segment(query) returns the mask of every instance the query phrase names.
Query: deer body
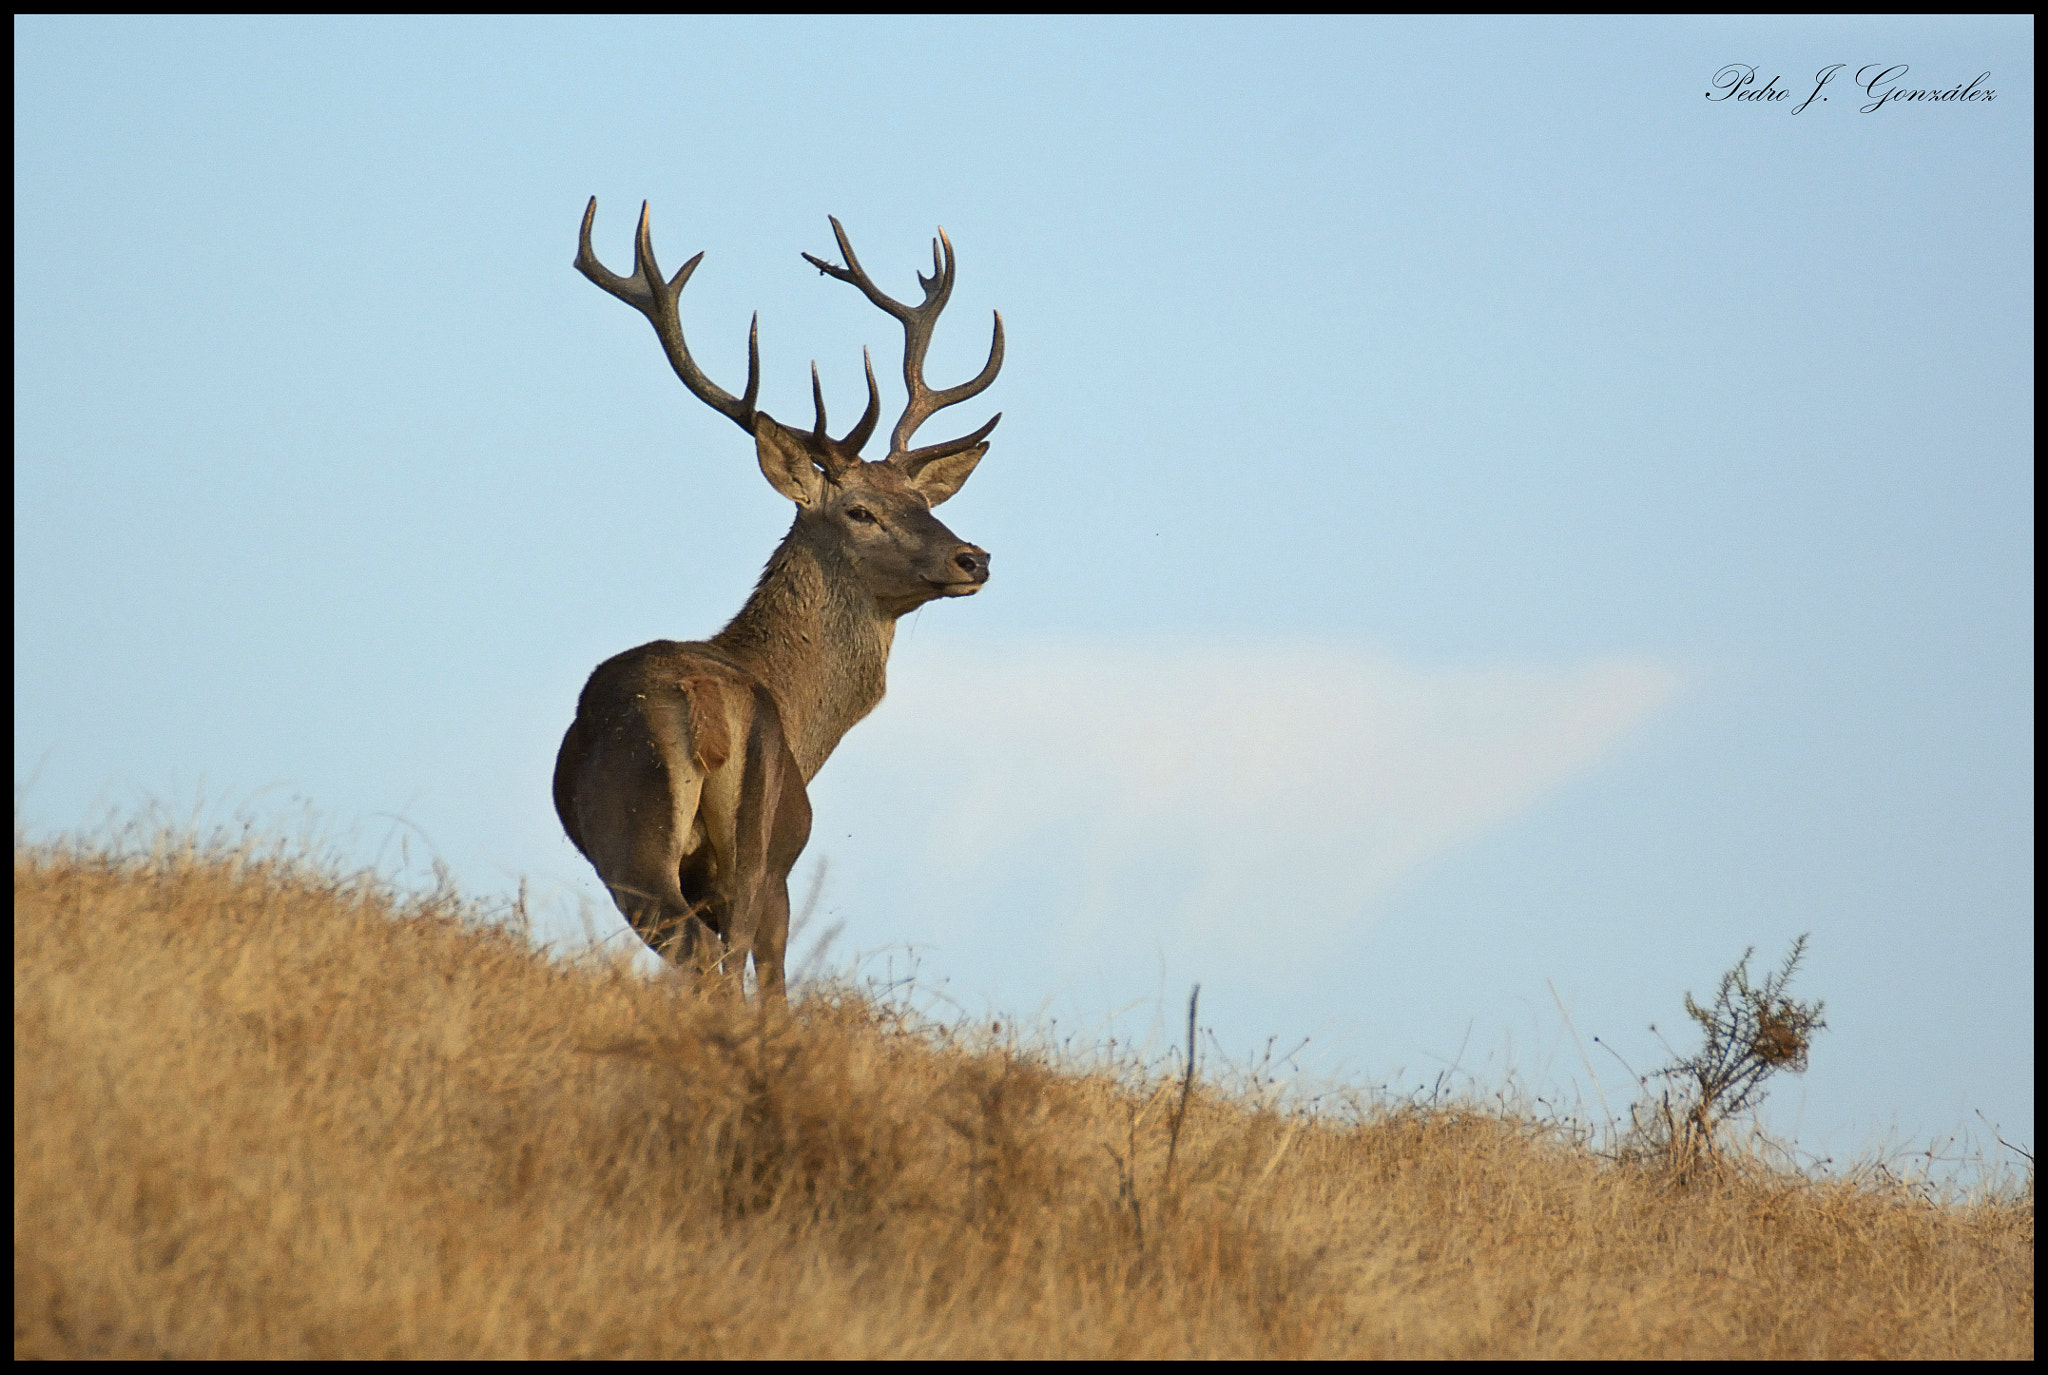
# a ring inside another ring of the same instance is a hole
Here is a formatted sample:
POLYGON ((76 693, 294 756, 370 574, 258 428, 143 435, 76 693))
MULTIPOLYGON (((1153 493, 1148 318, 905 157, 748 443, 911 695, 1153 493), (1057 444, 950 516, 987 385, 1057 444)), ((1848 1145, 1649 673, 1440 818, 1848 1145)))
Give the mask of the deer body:
POLYGON ((595 198, 585 215, 577 266, 594 282, 648 314, 677 373, 693 393, 752 433, 764 477, 797 506, 796 518, 741 612, 709 642, 657 641, 613 657, 592 672, 557 757, 553 797, 566 832, 597 870, 629 924, 649 945, 688 971, 736 980, 751 955, 762 997, 781 997, 789 907, 786 880, 807 840, 812 817, 805 787, 849 729, 880 702, 897 618, 935 598, 972 595, 988 580, 989 555, 952 534, 930 511, 958 490, 985 452, 993 420, 969 437, 912 451, 907 440, 930 413, 987 388, 1001 363, 1000 316, 988 365, 968 384, 934 393, 922 383, 922 357, 954 276, 950 243, 916 309, 888 299, 867 279, 835 219, 846 268, 804 256, 822 271, 855 284, 906 328, 905 377, 910 400, 885 459, 868 463, 857 452, 873 430, 880 402, 870 366, 868 410, 845 439, 831 439, 813 366, 817 421, 810 433, 792 430, 757 409, 758 351, 750 339, 749 386, 741 399, 720 390, 697 369, 684 342, 675 304, 701 253, 666 282, 655 265, 644 206, 632 278, 604 270, 589 248, 595 198))

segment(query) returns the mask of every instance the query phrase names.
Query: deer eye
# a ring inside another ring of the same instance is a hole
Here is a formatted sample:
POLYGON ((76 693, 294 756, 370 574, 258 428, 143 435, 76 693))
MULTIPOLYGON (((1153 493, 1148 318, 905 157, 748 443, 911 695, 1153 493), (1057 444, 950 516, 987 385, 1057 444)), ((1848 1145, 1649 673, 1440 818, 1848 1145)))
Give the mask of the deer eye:
POLYGON ((876 519, 870 511, 860 506, 847 507, 847 517, 851 520, 862 523, 875 523, 876 519))

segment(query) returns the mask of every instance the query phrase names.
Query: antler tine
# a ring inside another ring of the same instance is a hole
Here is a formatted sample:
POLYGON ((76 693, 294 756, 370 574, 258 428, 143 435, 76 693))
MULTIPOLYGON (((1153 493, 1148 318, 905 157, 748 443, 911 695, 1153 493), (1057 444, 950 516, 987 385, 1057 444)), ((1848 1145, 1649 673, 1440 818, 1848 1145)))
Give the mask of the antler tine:
POLYGON ((671 280, 664 281, 652 247, 649 206, 645 201, 636 234, 634 274, 625 278, 604 267, 595 254, 590 240, 598 201, 592 196, 582 221, 575 267, 600 288, 633 306, 649 319, 676 374, 692 394, 751 433, 759 390, 758 313, 750 326, 748 346, 748 380, 744 394, 736 398, 710 380, 696 364, 689 351, 679 317, 679 295, 704 256, 702 251, 688 260, 671 280))
POLYGON ((817 364, 814 359, 811 364, 811 377, 813 385, 816 420, 813 437, 817 446, 821 449, 829 448, 830 442, 827 427, 826 408, 817 364))
POLYGON ((861 448, 872 434, 879 415, 879 393, 868 352, 864 348, 863 356, 868 392, 867 404, 860 420, 843 438, 834 441, 828 433, 825 404, 817 365, 814 360, 811 366, 816 422, 811 436, 812 448, 820 463, 833 473, 843 469, 850 460, 857 459, 861 448))
POLYGON ((863 353, 864 369, 868 391, 868 402, 861 419, 841 442, 851 452, 857 454, 871 436, 879 417, 880 409, 880 398, 869 352, 864 346, 863 353))
POLYGON ((891 460, 913 477, 932 461, 975 448, 983 443, 1002 418, 1002 413, 998 413, 976 431, 963 437, 895 456, 891 460))
POLYGON ((984 439, 994 421, 970 438, 909 452, 908 443, 922 423, 939 410, 975 396, 992 384, 1002 364, 1004 345, 1001 315, 996 312, 990 358, 976 377, 958 386, 934 392, 924 381, 923 368, 936 320, 950 297, 956 270, 955 253, 942 227, 933 245, 934 275, 917 274, 926 299, 915 308, 884 294, 860 265, 848 237, 837 218, 827 216, 846 264, 834 265, 805 252, 802 257, 823 273, 857 286, 871 302, 898 320, 905 330, 904 378, 909 401, 892 434, 888 461, 902 465, 915 460, 919 466, 936 458, 963 451, 984 439))
POLYGON ((928 299, 933 297, 932 285, 935 281, 939 286, 935 297, 941 304, 950 298, 955 276, 956 262, 953 249, 941 225, 932 244, 934 271, 932 278, 928 279, 918 273, 919 285, 927 290, 928 299), (942 244, 944 251, 943 261, 941 255, 942 244))
POLYGON ((806 253, 800 255, 823 273, 857 286, 871 302, 903 323, 908 328, 914 324, 919 311, 884 294, 860 265, 846 234, 836 217, 827 216, 847 266, 840 267, 806 253))

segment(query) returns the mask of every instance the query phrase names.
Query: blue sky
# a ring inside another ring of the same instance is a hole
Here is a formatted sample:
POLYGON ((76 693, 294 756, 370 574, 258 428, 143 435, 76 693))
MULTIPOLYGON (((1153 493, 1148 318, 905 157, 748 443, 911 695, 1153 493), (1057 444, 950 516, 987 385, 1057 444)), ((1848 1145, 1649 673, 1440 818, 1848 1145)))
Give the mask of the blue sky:
POLYGON ((1534 21, 16 20, 15 769, 21 820, 45 834, 152 803, 273 818, 306 803, 362 861, 436 853, 477 893, 533 885, 553 937, 620 925, 550 811, 547 772, 584 675, 623 647, 714 632, 738 606, 790 517, 739 434, 675 383, 644 324, 569 267, 584 200, 599 196, 598 251, 620 268, 644 197, 665 264, 707 251, 684 305, 698 359, 736 391, 748 315, 761 312, 764 408, 801 421, 814 357, 838 415, 857 409, 860 346, 875 346, 890 417, 895 326, 797 256, 829 253, 835 213, 883 287, 903 296, 943 223, 962 266, 928 371, 946 383, 980 366, 992 306, 1010 334, 992 451, 944 519, 994 555, 989 589, 902 626, 887 699, 813 784, 820 820, 797 885, 828 864, 817 926, 877 970, 907 963, 954 1004, 1102 1035, 1170 1034, 1189 983, 1228 1053, 1309 1036, 1311 1074, 1410 1088, 1447 1068, 1618 1106, 1629 1075, 1597 1049, 1589 1072, 1558 1012, 1644 1070, 1661 1056, 1650 1022, 1690 1046, 1679 1005, 1752 944, 1766 962, 1812 931, 1803 989, 1830 1009, 1811 1074, 1776 1091, 1770 1123, 1835 1158, 1983 1126, 2032 1143, 2033 24, 2025 19, 1534 21), (1905 64, 1900 88, 1991 88, 1995 100, 1864 107, 1855 74, 1905 64), (1776 104, 1707 99, 1731 62, 1795 94, 1776 104), (1824 99, 1791 109, 1838 62, 1824 99))

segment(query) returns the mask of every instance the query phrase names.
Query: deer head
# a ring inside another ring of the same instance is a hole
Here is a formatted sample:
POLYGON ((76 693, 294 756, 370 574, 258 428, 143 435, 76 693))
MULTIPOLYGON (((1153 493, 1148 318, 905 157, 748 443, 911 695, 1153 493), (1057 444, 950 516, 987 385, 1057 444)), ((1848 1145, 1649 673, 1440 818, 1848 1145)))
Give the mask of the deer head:
POLYGON ((791 534, 827 561, 842 562, 887 615, 900 615, 934 598, 972 595, 989 579, 988 552, 959 540, 931 512, 960 489, 984 455, 1000 413, 969 435, 916 449, 909 447, 918 428, 937 411, 978 395, 993 383, 1004 358, 1001 314, 996 312, 990 356, 979 374, 961 385, 934 391, 923 380, 924 362, 935 324, 952 291, 957 264, 943 228, 933 246, 934 274, 918 277, 926 299, 914 307, 884 295, 861 266, 841 225, 829 219, 845 264, 837 265, 803 254, 821 272, 857 286, 871 302, 901 322, 905 336, 903 371, 908 403, 892 432, 888 455, 873 462, 859 456, 878 423, 880 401, 871 361, 863 352, 869 400, 860 419, 843 437, 831 437, 817 367, 811 364, 816 423, 807 431, 784 425, 756 407, 759 383, 758 315, 750 328, 748 376, 745 392, 737 398, 707 378, 690 355, 679 317, 679 295, 704 255, 700 252, 664 281, 652 245, 647 205, 642 203, 632 276, 615 275, 598 261, 589 242, 597 204, 593 196, 583 219, 575 266, 594 283, 648 317, 675 372, 692 394, 754 436, 762 474, 799 509, 791 534))

